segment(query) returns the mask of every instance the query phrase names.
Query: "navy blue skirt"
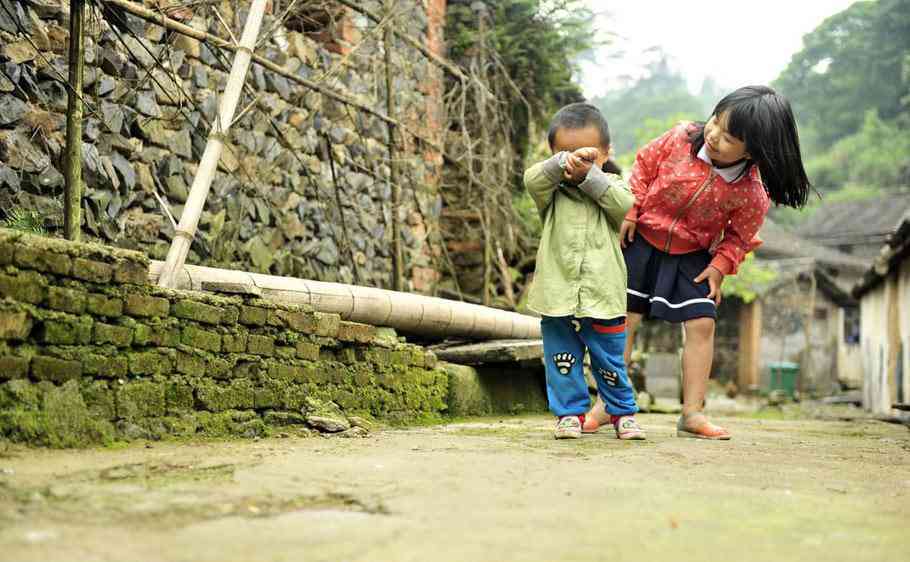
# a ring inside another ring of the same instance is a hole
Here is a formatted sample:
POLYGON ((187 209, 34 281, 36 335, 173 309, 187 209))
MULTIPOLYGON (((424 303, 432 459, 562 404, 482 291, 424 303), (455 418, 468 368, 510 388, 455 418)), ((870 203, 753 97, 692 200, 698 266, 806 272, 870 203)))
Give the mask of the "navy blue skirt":
POLYGON ((681 322, 704 317, 717 318, 715 301, 707 298, 711 288, 708 282, 695 283, 694 279, 711 263, 712 255, 706 251, 673 255, 658 250, 637 233, 634 240, 623 252, 628 271, 627 311, 642 314, 646 318, 655 318, 673 322, 681 322))

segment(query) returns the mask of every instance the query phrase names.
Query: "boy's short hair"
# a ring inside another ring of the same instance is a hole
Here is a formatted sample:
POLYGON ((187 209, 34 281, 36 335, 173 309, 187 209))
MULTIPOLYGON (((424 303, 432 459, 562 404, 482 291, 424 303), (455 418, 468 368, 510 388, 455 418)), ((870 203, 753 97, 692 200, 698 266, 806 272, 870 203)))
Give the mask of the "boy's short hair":
POLYGON ((596 106, 586 103, 572 103, 561 108, 553 117, 550 124, 548 134, 548 140, 551 150, 555 141, 556 134, 559 129, 581 129, 592 126, 597 128, 600 134, 602 147, 609 146, 611 142, 609 127, 605 118, 601 112, 596 106))

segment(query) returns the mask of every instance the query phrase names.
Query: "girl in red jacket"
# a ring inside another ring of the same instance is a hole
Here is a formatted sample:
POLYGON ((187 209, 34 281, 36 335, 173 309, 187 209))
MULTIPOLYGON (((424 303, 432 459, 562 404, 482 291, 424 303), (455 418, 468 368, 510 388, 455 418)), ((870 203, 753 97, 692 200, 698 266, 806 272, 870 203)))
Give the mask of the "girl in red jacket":
MULTIPOLYGON (((702 411, 713 355, 715 320, 725 276, 735 274, 744 257, 762 243, 756 236, 771 203, 799 208, 805 204, 811 187, 802 163, 797 128, 788 101, 769 87, 752 86, 739 89, 719 101, 708 123, 682 123, 638 151, 629 183, 637 201, 622 223, 621 234, 628 271, 626 364, 629 362, 635 331, 642 318, 657 318, 686 325, 683 358, 683 410, 677 426, 677 436, 707 439, 730 439, 730 432, 709 422, 702 411)), ((593 431, 607 419, 597 404, 587 417, 586 431, 593 431)))

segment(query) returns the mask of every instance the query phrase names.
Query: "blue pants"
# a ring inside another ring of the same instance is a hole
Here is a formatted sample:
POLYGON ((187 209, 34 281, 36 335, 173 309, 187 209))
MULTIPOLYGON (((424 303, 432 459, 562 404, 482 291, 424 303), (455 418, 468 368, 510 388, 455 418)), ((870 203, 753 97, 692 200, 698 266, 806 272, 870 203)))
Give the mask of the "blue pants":
POLYGON ((626 338, 624 327, 625 319, 601 320, 586 318, 544 316, 541 321, 548 398, 551 411, 557 416, 578 415, 586 413, 590 407, 590 399, 583 371, 583 362, 586 347, 590 353, 592 372, 600 395, 604 401, 607 413, 614 415, 629 415, 638 412, 633 390, 627 375, 623 355, 626 338))

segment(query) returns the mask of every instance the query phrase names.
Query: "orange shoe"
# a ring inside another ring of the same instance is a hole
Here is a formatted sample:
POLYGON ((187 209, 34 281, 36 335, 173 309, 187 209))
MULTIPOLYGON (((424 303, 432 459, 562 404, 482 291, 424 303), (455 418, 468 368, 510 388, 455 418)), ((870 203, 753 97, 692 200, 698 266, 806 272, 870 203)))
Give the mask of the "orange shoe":
POLYGON ((702 439, 709 440, 731 440, 731 434, 725 429, 711 423, 705 418, 703 422, 693 427, 687 425, 685 420, 691 417, 697 415, 704 417, 703 413, 697 412, 695 413, 681 416, 677 424, 677 437, 702 439))

